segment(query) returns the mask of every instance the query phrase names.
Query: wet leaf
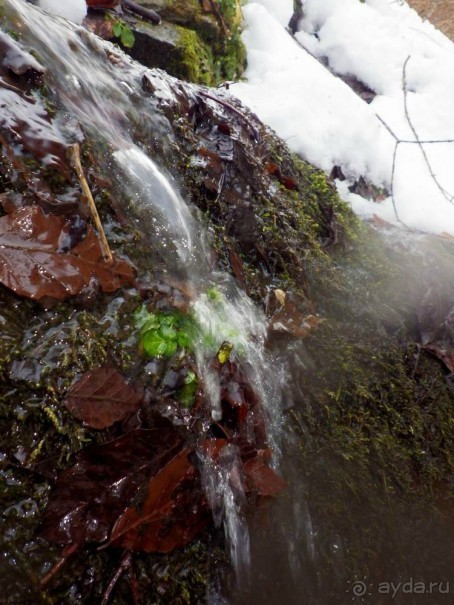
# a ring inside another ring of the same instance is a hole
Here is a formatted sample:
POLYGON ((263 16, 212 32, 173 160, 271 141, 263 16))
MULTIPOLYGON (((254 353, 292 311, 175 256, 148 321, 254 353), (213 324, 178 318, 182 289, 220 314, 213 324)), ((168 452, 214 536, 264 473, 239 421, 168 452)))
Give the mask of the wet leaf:
POLYGON ((62 300, 77 294, 95 278, 104 292, 113 292, 123 285, 133 282, 134 275, 132 267, 125 261, 117 259, 111 264, 104 260, 102 247, 92 228, 88 226, 85 238, 67 253, 60 252, 60 242, 66 241, 71 230, 71 223, 62 217, 47 215, 37 206, 29 206, 0 218, 0 282, 17 294, 36 300, 47 298, 62 300))
POLYGON ((280 290, 275 290, 275 296, 280 306, 273 315, 270 322, 270 330, 273 332, 284 333, 299 338, 305 338, 324 320, 314 315, 305 315, 299 310, 297 305, 280 290))
POLYGON ((156 427, 150 430, 136 429, 107 444, 88 447, 78 454, 76 463, 73 467, 62 472, 51 491, 43 519, 42 536, 48 541, 62 545, 73 544, 82 545, 89 542, 103 542, 108 538, 113 525, 126 508, 130 506, 133 499, 142 486, 176 455, 182 444, 181 438, 175 428, 165 419, 157 418, 156 427))
POLYGON ((285 175, 281 172, 281 168, 275 163, 265 163, 265 169, 270 175, 275 176, 278 181, 287 189, 294 190, 298 189, 297 182, 292 177, 285 175))
POLYGON ((112 29, 113 34, 117 37, 120 37, 122 33, 123 30, 123 26, 121 22, 119 21, 115 22, 112 29))
POLYGON ((114 368, 108 367, 100 367, 83 375, 70 389, 66 398, 65 405, 71 413, 85 424, 96 429, 101 429, 111 426, 116 422, 121 421, 130 414, 138 410, 142 402, 142 395, 127 380, 123 375, 114 368))
POLYGON ((137 551, 154 552, 170 552, 191 542, 206 524, 209 518, 208 507, 202 493, 198 471, 188 458, 190 450, 184 449, 176 456, 149 481, 146 499, 139 511, 134 507, 128 508, 118 520, 113 528, 109 544, 115 546, 137 551))
POLYGON ((191 339, 188 332, 193 330, 193 326, 191 320, 186 316, 178 311, 170 313, 149 313, 144 305, 135 312, 134 320, 136 325, 140 331, 140 343, 146 353, 152 357, 170 357, 177 351, 178 347, 190 348, 191 344, 191 339))
POLYGON ((130 28, 124 26, 122 30, 120 40, 121 40, 121 44, 127 48, 131 48, 134 46, 135 42, 135 38, 134 34, 130 28))
POLYGON ((281 306, 285 306, 286 296, 285 292, 283 290, 279 289, 276 289, 273 291, 276 299, 281 306))
POLYGON ((189 348, 191 344, 190 340, 189 335, 184 332, 180 331, 177 336, 177 340, 178 344, 180 347, 189 348))
POLYGON ((171 356, 177 349, 177 343, 174 341, 170 341, 162 335, 161 336, 160 331, 152 331, 150 330, 144 334, 142 341, 143 348, 148 355, 152 357, 171 356))
POLYGON ((94 13, 86 16, 84 20, 84 26, 90 31, 100 37, 104 39, 109 40, 114 36, 113 30, 114 22, 110 19, 105 19, 102 14, 94 14, 94 13))
POLYGON ((246 289, 246 282, 243 269, 243 263, 240 257, 232 246, 229 250, 229 258, 231 267, 234 274, 236 278, 243 288, 246 289))
POLYGON ((286 488, 286 482, 272 469, 266 463, 269 457, 269 450, 261 450, 256 457, 246 461, 244 464, 244 472, 250 489, 256 491, 258 495, 265 496, 275 496, 286 488))
POLYGON ((373 225, 379 228, 393 228, 393 224, 387 221, 375 214, 373 214, 372 217, 372 221, 373 225))
POLYGON ((217 358, 220 364, 225 364, 229 359, 234 346, 232 343, 226 341, 221 344, 221 346, 219 349, 217 354, 217 358))

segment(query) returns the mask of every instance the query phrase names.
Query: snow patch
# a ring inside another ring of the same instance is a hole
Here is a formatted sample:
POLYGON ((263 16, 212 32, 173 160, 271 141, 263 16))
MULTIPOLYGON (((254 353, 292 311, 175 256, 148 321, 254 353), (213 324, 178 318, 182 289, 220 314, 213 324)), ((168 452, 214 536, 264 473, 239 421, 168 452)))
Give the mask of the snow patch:
POLYGON ((81 24, 86 15, 87 9, 85 0, 39 0, 38 5, 43 10, 61 17, 65 18, 70 21, 81 24))
MULTIPOLYGON (((340 191, 360 214, 371 216, 375 214, 389 221, 397 222, 391 198, 379 204, 366 200, 360 203, 346 188, 356 178, 363 176, 377 186, 390 188, 395 140, 376 115, 381 117, 400 140, 415 141, 415 136, 408 122, 404 100, 403 72, 406 61, 406 95, 408 114, 421 140, 454 140, 454 44, 404 3, 391 0, 368 0, 365 4, 355 0, 304 0, 304 18, 294 40, 285 28, 291 3, 280 0, 261 0, 244 6, 246 29, 243 36, 248 52, 247 81, 234 85, 231 90, 281 136, 293 150, 312 163, 328 172, 338 164, 349 180, 340 191), (321 58, 338 74, 354 76, 377 94, 370 106, 320 63, 321 58)), ((411 228, 438 233, 454 232, 454 171, 454 143, 433 143, 423 145, 432 170, 429 170, 418 144, 402 142, 398 147, 395 165, 394 183, 395 205, 399 219, 411 228)))

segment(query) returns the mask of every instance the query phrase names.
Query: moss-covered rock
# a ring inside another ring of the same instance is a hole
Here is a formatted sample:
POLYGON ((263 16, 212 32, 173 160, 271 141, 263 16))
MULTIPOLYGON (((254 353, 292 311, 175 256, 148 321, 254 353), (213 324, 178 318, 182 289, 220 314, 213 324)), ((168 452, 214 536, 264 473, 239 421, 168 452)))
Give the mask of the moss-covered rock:
POLYGON ((200 0, 187 0, 180 2, 173 0, 143 0, 138 3, 145 8, 155 10, 163 18, 160 25, 152 25, 134 16, 125 15, 125 21, 134 33, 135 43, 128 51, 134 58, 147 66, 160 68, 177 77, 189 81, 213 86, 224 80, 238 79, 242 75, 246 59, 245 50, 240 37, 241 27, 241 8, 238 0, 225 0, 213 3, 217 10, 205 10, 200 0))

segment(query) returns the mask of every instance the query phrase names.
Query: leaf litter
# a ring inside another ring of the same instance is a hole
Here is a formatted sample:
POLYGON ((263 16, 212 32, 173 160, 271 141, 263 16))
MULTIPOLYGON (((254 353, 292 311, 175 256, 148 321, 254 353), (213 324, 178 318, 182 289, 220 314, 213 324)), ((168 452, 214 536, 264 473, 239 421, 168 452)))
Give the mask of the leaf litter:
POLYGON ((104 292, 113 292, 122 286, 133 282, 134 274, 131 264, 118 258, 111 264, 104 260, 102 247, 91 226, 87 226, 86 236, 70 250, 66 252, 61 251, 60 244, 70 233, 71 223, 64 218, 44 213, 38 206, 30 206, 18 210, 9 215, 0 218, 0 282, 18 295, 37 300, 48 298, 62 300, 76 295, 95 278, 104 292))

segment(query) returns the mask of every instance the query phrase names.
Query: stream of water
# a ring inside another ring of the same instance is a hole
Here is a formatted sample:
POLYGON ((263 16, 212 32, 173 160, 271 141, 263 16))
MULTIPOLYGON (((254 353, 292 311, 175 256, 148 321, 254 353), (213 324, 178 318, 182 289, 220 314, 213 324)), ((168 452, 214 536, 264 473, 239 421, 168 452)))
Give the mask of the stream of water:
MULTIPOLYGON (((271 355, 265 348, 267 327, 264 315, 228 275, 210 270, 209 250, 202 224, 180 194, 178 183, 171 173, 172 138, 171 127, 153 99, 143 97, 141 83, 145 74, 155 83, 157 97, 172 102, 171 77, 155 74, 130 60, 109 43, 103 43, 84 30, 59 19, 53 19, 21 0, 6 0, 8 17, 24 44, 34 49, 42 64, 49 68, 47 80, 68 115, 68 122, 59 124, 64 137, 74 136, 68 124, 74 117, 91 141, 96 141, 97 160, 114 182, 125 211, 147 235, 149 244, 162 259, 164 273, 185 279, 193 292, 192 308, 201 329, 196 354, 198 367, 211 403, 212 418, 216 421, 220 415, 220 392, 204 344, 206 339, 231 342, 247 361, 252 384, 265 411, 268 439, 274 454, 273 466, 282 470, 289 488, 273 505, 257 513, 248 525, 243 512, 244 494, 232 488, 231 479, 238 461, 238 453, 232 445, 222 453, 221 464, 215 465, 201 456, 204 466, 203 483, 213 511, 215 525, 223 527, 238 583, 227 599, 234 604, 342 605, 352 601, 351 586, 358 580, 349 566, 356 548, 364 549, 372 577, 380 576, 383 581, 408 580, 404 574, 410 570, 415 577, 424 572, 433 553, 448 553, 443 524, 436 518, 425 518, 418 506, 400 506, 390 494, 385 508, 369 499, 369 493, 383 494, 387 489, 379 472, 361 491, 335 493, 336 478, 343 476, 346 487, 355 483, 359 471, 359 460, 348 460, 316 446, 303 424, 297 429, 287 428, 283 439, 283 399, 287 409, 294 405, 305 408, 303 374, 315 369, 304 345, 286 346, 271 355), (401 560, 402 564, 394 577, 387 561, 401 560), (215 286, 220 295, 214 299, 206 294, 210 286, 215 286), (380 556, 373 555, 375 541, 380 540, 380 556), (301 463, 301 442, 308 448, 301 463)), ((376 594, 370 602, 385 605, 400 601, 376 594)), ((422 603, 412 594, 405 603, 422 603)), ((441 575, 433 578, 434 582, 445 579, 441 575)))
MULTIPOLYGON (((22 0, 8 0, 7 5, 10 20, 21 34, 21 40, 34 49, 43 65, 50 67, 47 80, 59 101, 95 144, 99 162, 116 184, 129 217, 135 220, 163 261, 165 271, 172 276, 184 277, 192 288, 194 314, 200 327, 200 335, 196 352, 198 367, 211 403, 213 420, 221 418, 219 382, 209 361, 211 355, 203 343, 208 339, 221 345, 223 341, 230 341, 252 368, 249 377, 265 411, 269 438, 274 454, 274 466, 278 465, 279 435, 282 416, 280 409, 280 384, 275 371, 271 372, 264 350, 266 331, 265 317, 227 275, 210 271, 203 227, 194 217, 178 190, 178 184, 150 153, 150 146, 159 149, 162 160, 171 144, 170 129, 161 113, 143 98, 141 82, 147 70, 119 52, 113 45, 101 42, 85 30, 61 19, 53 19, 22 0), (139 127, 142 141, 151 140, 148 150, 133 139, 139 127), (204 293, 209 286, 215 286, 219 294, 214 301, 204 293)), ((233 492, 229 478, 238 454, 231 446, 222 457, 220 466, 202 458, 204 473, 203 481, 214 512, 216 526, 223 526, 233 565, 239 580, 247 571, 250 563, 248 530, 242 511, 243 505, 241 495, 233 492)), ((165 75, 161 77, 162 95, 173 96, 165 86, 165 75)), ((62 134, 66 135, 65 124, 61 124, 62 134)))

